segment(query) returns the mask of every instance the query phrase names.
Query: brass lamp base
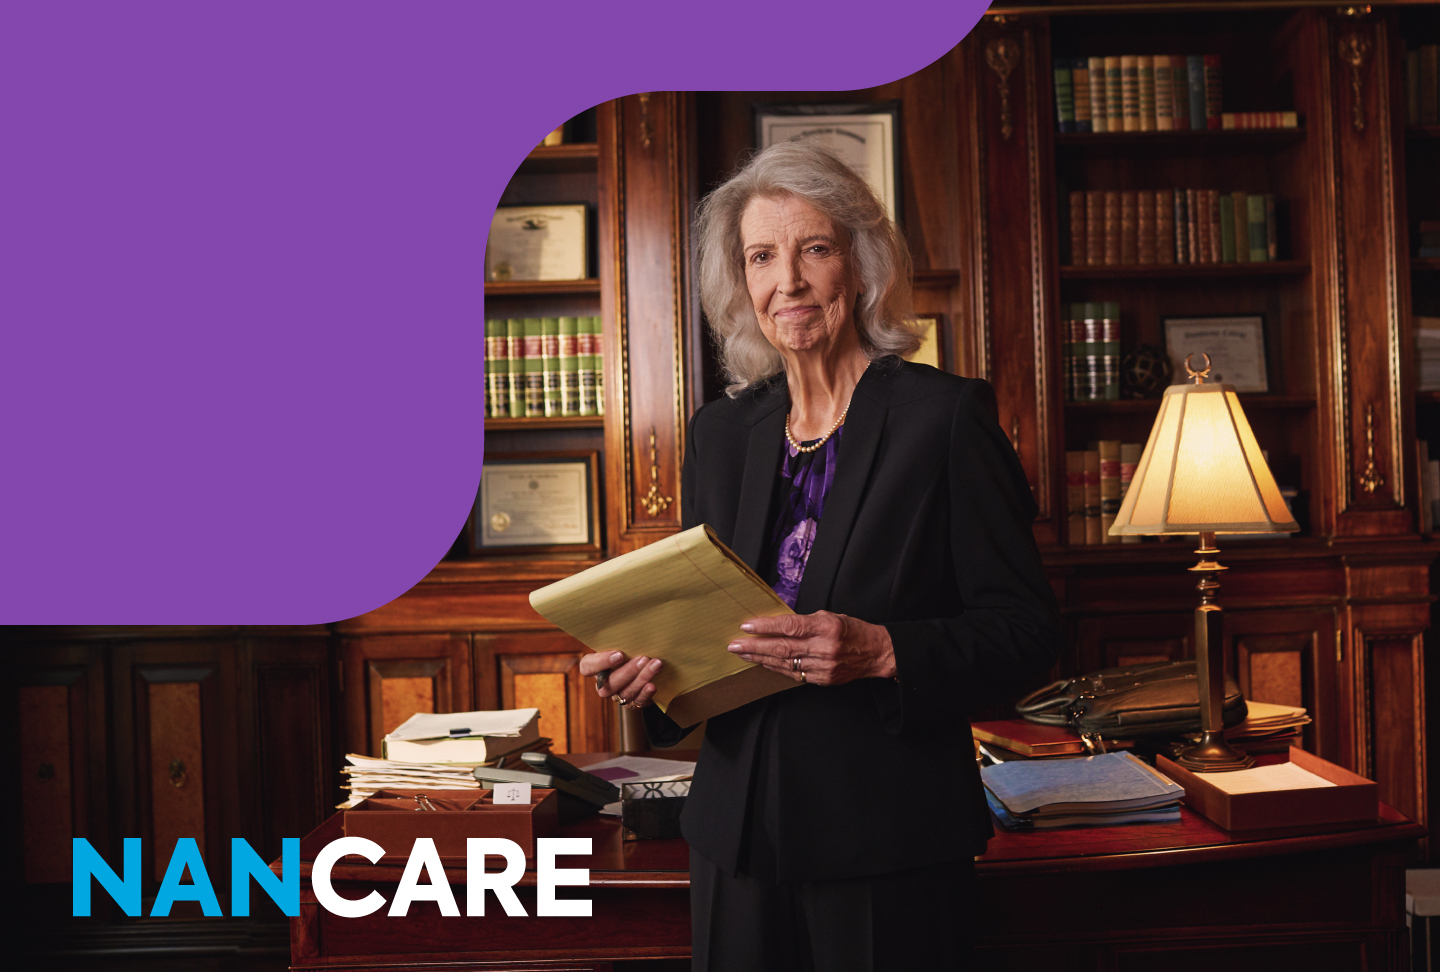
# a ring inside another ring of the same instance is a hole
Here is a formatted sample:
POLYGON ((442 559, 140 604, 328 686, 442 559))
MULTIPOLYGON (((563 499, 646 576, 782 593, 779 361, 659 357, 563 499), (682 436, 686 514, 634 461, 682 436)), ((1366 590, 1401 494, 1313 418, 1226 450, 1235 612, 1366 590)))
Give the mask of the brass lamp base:
POLYGON ((1177 755, 1174 762, 1188 770, 1201 773, 1212 772, 1223 772, 1249 768, 1254 765, 1254 758, 1238 752, 1226 743, 1221 733, 1207 732, 1202 736, 1201 742, 1177 755))

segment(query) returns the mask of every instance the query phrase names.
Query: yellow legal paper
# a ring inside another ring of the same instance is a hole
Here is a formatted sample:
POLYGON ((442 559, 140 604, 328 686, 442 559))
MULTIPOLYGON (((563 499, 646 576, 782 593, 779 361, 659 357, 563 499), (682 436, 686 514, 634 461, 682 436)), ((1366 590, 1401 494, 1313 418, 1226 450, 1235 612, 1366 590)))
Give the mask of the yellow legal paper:
POLYGON ((708 526, 701 525, 598 565, 531 593, 529 602, 539 614, 596 652, 622 651, 630 658, 643 655, 664 661, 656 679, 655 703, 681 726, 688 726, 759 698, 798 685, 793 679, 743 660, 725 649, 732 640, 746 636, 738 625, 751 618, 792 614, 791 609, 745 564, 720 542, 708 526))

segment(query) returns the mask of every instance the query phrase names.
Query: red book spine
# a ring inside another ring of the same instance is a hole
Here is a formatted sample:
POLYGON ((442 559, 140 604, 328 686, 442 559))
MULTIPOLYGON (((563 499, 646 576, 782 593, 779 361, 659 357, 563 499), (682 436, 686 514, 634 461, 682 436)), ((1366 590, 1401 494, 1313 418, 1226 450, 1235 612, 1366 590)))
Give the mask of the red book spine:
POLYGON ((1104 194, 1100 191, 1086 191, 1086 260, 1089 265, 1099 265, 1104 263, 1104 194))
POLYGON ((1157 243, 1156 193, 1147 190, 1138 193, 1138 253, 1137 262, 1141 264, 1154 264, 1158 262, 1157 243))
POLYGON ((1172 264, 1176 263, 1175 241, 1174 198, 1173 190, 1159 190, 1154 193, 1154 201, 1156 221, 1156 262, 1162 264, 1172 264))
POLYGON ((1086 246, 1087 235, 1086 222, 1086 194, 1081 191, 1071 191, 1070 196, 1070 239, 1071 253, 1070 264, 1076 266, 1085 265, 1087 261, 1086 246))
POLYGON ((1138 195, 1137 191, 1124 191, 1120 193, 1121 219, 1120 263, 1128 266, 1138 264, 1138 195))
POLYGON ((1222 101, 1221 60, 1218 55, 1204 55, 1205 104, 1206 128, 1217 130, 1221 128, 1222 101))
POLYGON ((1104 194, 1104 264, 1109 265, 1118 265, 1121 260, 1121 211, 1120 192, 1107 190, 1104 194))

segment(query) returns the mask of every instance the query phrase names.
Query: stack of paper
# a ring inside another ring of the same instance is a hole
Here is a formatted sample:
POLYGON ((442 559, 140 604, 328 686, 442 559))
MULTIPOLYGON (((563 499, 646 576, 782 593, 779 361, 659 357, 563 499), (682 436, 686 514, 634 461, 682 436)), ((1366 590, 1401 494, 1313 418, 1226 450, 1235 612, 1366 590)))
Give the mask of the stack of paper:
MULTIPOLYGON (((1299 745, 1301 738, 1301 728, 1312 721, 1305 708, 1264 702, 1247 701, 1248 714, 1245 721, 1224 731, 1224 736, 1232 747, 1244 753, 1257 754, 1287 751, 1292 744, 1299 745)), ((1201 736, 1197 732, 1187 737, 1191 742, 1198 742, 1201 736)))
POLYGON ((1075 759, 1010 761, 981 769, 989 805, 1002 825, 1010 829, 1048 828, 1070 826, 1103 826, 1147 822, 1171 822, 1180 820, 1179 802, 1185 790, 1129 753, 1112 753, 1075 759))
POLYGON ((490 710, 454 713, 416 713, 384 737, 382 754, 386 759, 413 762, 482 764, 499 756, 522 750, 539 738, 539 711, 536 707, 511 710, 490 710))

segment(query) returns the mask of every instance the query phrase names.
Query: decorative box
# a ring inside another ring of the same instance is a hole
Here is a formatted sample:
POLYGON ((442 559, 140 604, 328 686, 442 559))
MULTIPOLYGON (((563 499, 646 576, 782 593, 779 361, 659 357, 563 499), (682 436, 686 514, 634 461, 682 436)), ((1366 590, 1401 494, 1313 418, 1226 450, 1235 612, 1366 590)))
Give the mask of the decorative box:
POLYGON ((531 804, 493 804, 492 791, 383 789, 344 813, 344 836, 360 836, 374 841, 385 849, 383 864, 405 863, 417 837, 432 838, 442 860, 465 861, 467 854, 466 839, 473 837, 507 838, 518 844, 529 858, 535 856, 535 838, 552 835, 558 826, 556 790, 533 789, 531 804), (437 809, 425 810, 416 796, 422 797, 437 809))
POLYGON ((1214 778, 1227 774, 1192 773, 1162 755, 1157 757, 1156 769, 1185 788, 1185 801, 1188 806, 1224 829, 1232 831, 1295 827, 1373 821, 1378 817, 1378 788, 1376 783, 1298 748, 1290 747, 1287 758, 1261 758, 1262 766, 1287 761, 1336 785, 1299 789, 1281 789, 1242 793, 1228 793, 1215 785, 1214 778))

